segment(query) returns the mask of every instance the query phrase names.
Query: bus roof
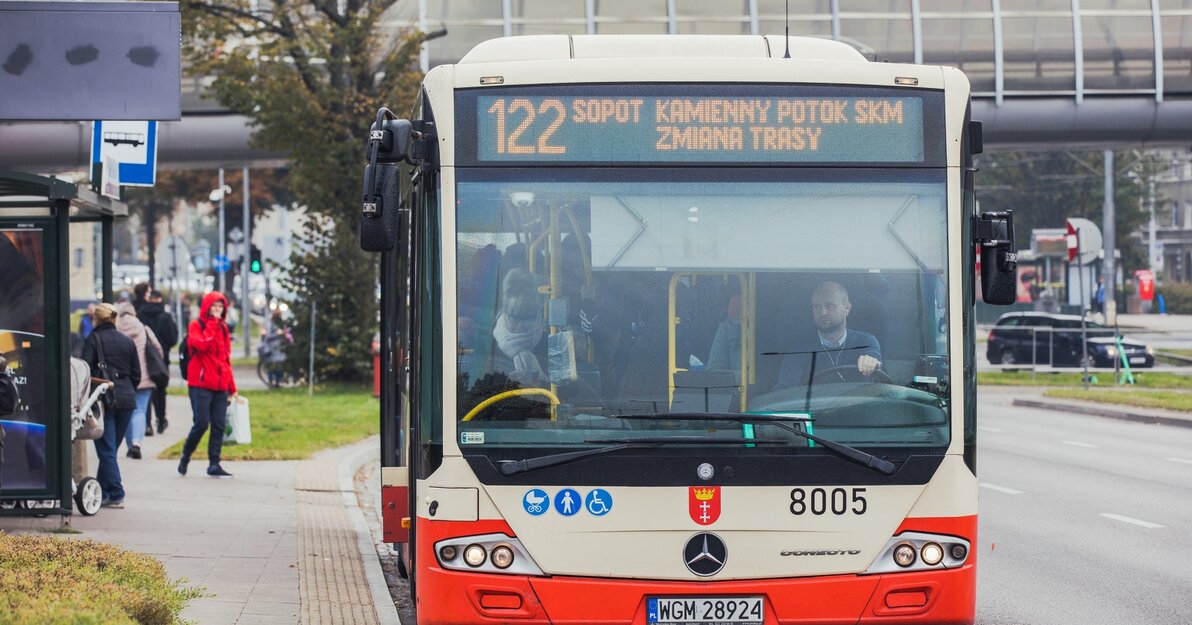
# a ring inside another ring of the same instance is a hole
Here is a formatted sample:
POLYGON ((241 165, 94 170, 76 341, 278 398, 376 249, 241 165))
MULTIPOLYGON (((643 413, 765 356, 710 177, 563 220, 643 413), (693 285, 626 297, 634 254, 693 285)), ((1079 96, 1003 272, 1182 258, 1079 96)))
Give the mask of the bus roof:
MULTIPOLYGON (((784 38, 780 36, 706 35, 529 35, 492 39, 478 44, 460 60, 458 64, 491 63, 522 61, 610 58, 699 58, 703 57, 782 58, 785 52, 784 38)), ((868 62, 862 54, 847 44, 832 40, 803 37, 789 37, 790 53, 793 59, 805 59, 868 62)))

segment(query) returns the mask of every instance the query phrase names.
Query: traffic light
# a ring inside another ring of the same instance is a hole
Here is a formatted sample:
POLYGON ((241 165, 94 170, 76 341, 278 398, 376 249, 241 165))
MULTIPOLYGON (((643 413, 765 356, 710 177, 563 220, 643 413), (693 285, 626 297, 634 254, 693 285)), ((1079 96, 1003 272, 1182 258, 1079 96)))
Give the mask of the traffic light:
POLYGON ((261 250, 255 245, 251 245, 250 252, 250 257, 249 270, 253 273, 261 273, 263 268, 261 250))

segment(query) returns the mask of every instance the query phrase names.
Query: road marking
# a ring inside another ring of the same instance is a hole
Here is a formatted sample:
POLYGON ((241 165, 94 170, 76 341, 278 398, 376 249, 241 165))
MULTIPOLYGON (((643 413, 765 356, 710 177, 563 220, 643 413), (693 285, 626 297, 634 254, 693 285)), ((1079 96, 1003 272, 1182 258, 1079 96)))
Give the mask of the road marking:
POLYGON ((1163 528, 1163 525, 1112 513, 1099 513, 1102 517, 1127 523, 1132 524, 1149 529, 1163 528))
POLYGON ((1024 494, 1023 491, 988 483, 981 482, 979 486, 986 489, 1010 495, 1017 495, 1024 494))
POLYGON ((1180 458, 1170 457, 1172 458, 1166 458, 1166 460, 1172 462, 1192 465, 1192 460, 1180 458))
POLYGON ((1080 441, 1062 440, 1060 443, 1082 448, 1095 449, 1099 448, 1099 446, 1092 444, 1081 442, 1080 441))
POLYGON ((978 430, 983 431, 994 433, 999 433, 1003 432, 1003 429, 986 426, 978 426, 978 430))

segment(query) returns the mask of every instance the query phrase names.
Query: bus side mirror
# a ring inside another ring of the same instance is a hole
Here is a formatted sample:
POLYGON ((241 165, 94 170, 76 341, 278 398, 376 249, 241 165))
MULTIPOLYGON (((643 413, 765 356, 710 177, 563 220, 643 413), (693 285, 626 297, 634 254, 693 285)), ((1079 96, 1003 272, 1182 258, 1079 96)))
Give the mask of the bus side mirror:
POLYGON ((400 174, 397 163, 376 163, 366 166, 364 178, 364 206, 359 226, 360 244, 363 250, 370 252, 383 252, 393 250, 396 246, 398 223, 398 215, 400 208, 400 174))
POLYGON ((414 133, 411 121, 402 119, 394 119, 388 109, 382 109, 378 112, 377 121, 371 126, 367 148, 368 164, 364 171, 362 214, 359 228, 360 244, 365 251, 374 252, 392 251, 396 245, 398 222, 401 198, 399 161, 410 162, 409 153, 414 133))
POLYGON ((982 213, 975 221, 974 234, 975 243, 980 244, 981 280, 981 287, 983 299, 987 304, 1006 305, 1016 302, 1017 263, 1012 211, 982 213))

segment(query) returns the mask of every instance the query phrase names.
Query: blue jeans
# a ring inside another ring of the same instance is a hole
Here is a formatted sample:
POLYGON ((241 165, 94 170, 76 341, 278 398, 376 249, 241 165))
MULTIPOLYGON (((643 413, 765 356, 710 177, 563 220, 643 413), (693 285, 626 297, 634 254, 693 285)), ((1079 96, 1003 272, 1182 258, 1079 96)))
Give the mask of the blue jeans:
POLYGON ((136 408, 133 410, 131 420, 125 437, 125 441, 128 447, 140 446, 145 436, 146 424, 146 416, 148 407, 154 393, 154 389, 138 389, 136 392, 136 408))
POLYGON ((100 485, 104 496, 112 500, 124 499, 125 493, 122 485, 120 472, 117 462, 117 452, 120 441, 125 435, 130 423, 133 412, 132 408, 105 413, 103 437, 94 441, 98 462, 96 478, 100 485))
POLYGON ((208 444, 209 465, 214 466, 219 464, 222 445, 227 420, 228 396, 227 392, 217 392, 194 387, 188 388, 193 414, 193 424, 185 442, 182 452, 184 458, 189 459, 210 426, 208 444))

